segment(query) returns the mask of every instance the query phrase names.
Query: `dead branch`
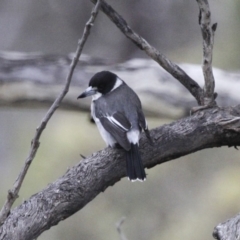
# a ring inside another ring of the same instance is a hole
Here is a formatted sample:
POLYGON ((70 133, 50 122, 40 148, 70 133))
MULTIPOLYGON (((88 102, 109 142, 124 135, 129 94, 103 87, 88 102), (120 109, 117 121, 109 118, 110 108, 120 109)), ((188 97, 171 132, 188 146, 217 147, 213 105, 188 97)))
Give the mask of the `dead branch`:
MULTIPOLYGON (((142 50, 168 72, 182 84, 192 95, 197 101, 199 105, 204 105, 203 96, 203 91, 201 87, 197 83, 197 82, 187 75, 185 71, 182 69, 175 63, 171 61, 165 56, 160 52, 152 46, 143 38, 131 29, 125 20, 108 4, 103 0, 102 2, 101 9, 117 27, 121 30, 123 34, 133 42, 138 47, 142 50)), ((90 0, 95 4, 96 4, 96 0, 90 0)))
POLYGON ((218 240, 235 240, 239 239, 240 231, 240 225, 239 227, 240 219, 240 213, 238 214, 232 218, 227 220, 224 222, 219 224, 214 228, 213 237, 218 240))
POLYGON ((204 104, 205 106, 214 105, 217 103, 215 102, 216 94, 214 97, 214 92, 215 82, 212 69, 212 58, 213 52, 214 38, 214 34, 216 30, 217 26, 217 24, 216 23, 212 25, 211 24, 211 14, 209 5, 208 1, 204 0, 197 0, 197 1, 199 8, 199 23, 201 27, 202 36, 203 40, 203 57, 202 66, 205 83, 204 92, 204 104))
POLYGON ((126 236, 125 235, 122 230, 122 226, 126 218, 127 217, 122 217, 116 224, 116 228, 119 234, 120 238, 120 240, 127 240, 126 236))
MULTIPOLYGON (((9 240, 29 240, 38 237, 41 233, 65 219, 81 209, 103 191, 108 187, 113 185, 122 178, 126 176, 125 169, 124 153, 119 149, 107 148, 82 160, 78 164, 67 171, 61 178, 50 184, 43 190, 35 194, 12 211, 0 229, 0 239, 9 240)), ((151 130, 151 135, 154 141, 154 147, 150 146, 145 136, 142 136, 140 143, 141 149, 141 153, 145 167, 150 168, 154 166, 180 157, 193 152, 207 148, 226 146, 240 146, 240 105, 234 108, 224 109, 215 108, 199 111, 192 116, 185 118, 164 126, 151 130), (221 124, 227 120, 227 124, 221 124)))
POLYGON ((86 41, 90 33, 90 30, 97 16, 98 10, 100 6, 100 0, 97 3, 94 7, 89 20, 86 24, 82 37, 79 41, 76 53, 71 63, 69 73, 67 77, 65 86, 48 111, 44 117, 40 125, 36 130, 36 132, 31 144, 30 152, 20 173, 16 180, 12 189, 8 191, 7 199, 4 205, 1 210, 0 215, 0 226, 5 221, 8 215, 13 204, 18 197, 18 193, 20 189, 27 172, 35 156, 40 144, 39 140, 48 122, 60 104, 67 93, 68 92, 72 77, 75 68, 77 64, 83 48, 86 41))

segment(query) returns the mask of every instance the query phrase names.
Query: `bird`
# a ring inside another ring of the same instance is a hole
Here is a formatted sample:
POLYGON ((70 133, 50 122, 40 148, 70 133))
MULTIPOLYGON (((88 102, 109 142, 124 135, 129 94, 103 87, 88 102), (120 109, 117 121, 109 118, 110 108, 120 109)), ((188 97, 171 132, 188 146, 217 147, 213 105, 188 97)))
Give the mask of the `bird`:
POLYGON ((139 150, 139 145, 140 135, 143 130, 150 143, 152 144, 152 140, 148 128, 147 122, 144 115, 139 97, 137 95, 122 79, 115 74, 109 71, 102 71, 97 73, 89 80, 89 85, 84 92, 79 95, 77 99, 92 96, 91 111, 92 117, 96 124, 101 135, 107 146, 114 148, 122 148, 126 153, 126 167, 128 179, 133 182, 136 181, 146 181, 146 174, 139 150))

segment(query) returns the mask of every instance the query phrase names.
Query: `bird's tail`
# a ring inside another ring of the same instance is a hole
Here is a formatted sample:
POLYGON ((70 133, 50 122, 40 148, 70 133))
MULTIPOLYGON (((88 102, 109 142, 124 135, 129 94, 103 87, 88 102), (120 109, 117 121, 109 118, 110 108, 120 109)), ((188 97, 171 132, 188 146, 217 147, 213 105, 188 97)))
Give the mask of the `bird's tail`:
POLYGON ((146 180, 146 174, 143 165, 142 161, 137 144, 132 144, 131 142, 131 148, 130 150, 126 152, 126 158, 127 164, 126 162, 127 168, 127 173, 129 180, 133 181, 140 180, 138 181, 142 181, 146 180))

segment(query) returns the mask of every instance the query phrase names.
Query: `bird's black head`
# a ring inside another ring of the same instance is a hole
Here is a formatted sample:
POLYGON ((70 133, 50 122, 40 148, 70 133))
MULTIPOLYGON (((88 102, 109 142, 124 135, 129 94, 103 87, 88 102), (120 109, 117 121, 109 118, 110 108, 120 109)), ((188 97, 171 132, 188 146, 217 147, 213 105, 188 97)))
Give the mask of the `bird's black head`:
POLYGON ((93 96, 93 99, 96 99, 108 93, 112 90, 120 86, 123 82, 122 80, 117 77, 117 75, 111 72, 107 71, 104 71, 96 73, 90 80, 89 85, 89 86, 82 94, 77 97, 80 98, 84 98, 89 96, 93 96))
POLYGON ((97 73, 90 79, 89 86, 89 87, 96 88, 98 92, 104 95, 105 94, 106 94, 112 90, 115 84, 117 79, 117 75, 111 72, 107 71, 102 71, 97 73))

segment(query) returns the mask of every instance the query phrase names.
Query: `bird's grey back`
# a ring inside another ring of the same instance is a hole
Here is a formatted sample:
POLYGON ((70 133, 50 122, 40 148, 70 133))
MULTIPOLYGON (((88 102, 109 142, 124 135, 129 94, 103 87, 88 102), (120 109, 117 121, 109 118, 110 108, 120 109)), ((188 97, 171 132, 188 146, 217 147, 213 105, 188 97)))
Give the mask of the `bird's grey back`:
POLYGON ((106 114, 110 116, 115 112, 116 112, 116 109, 124 114, 129 120, 132 126, 137 126, 138 124, 138 118, 139 112, 137 111, 140 111, 140 115, 142 113, 142 109, 140 100, 135 92, 123 82, 123 84, 114 90, 96 100, 98 104, 97 105, 95 111, 96 115, 98 116, 102 116, 106 114), (101 109, 104 109, 104 112, 101 112, 101 109))

